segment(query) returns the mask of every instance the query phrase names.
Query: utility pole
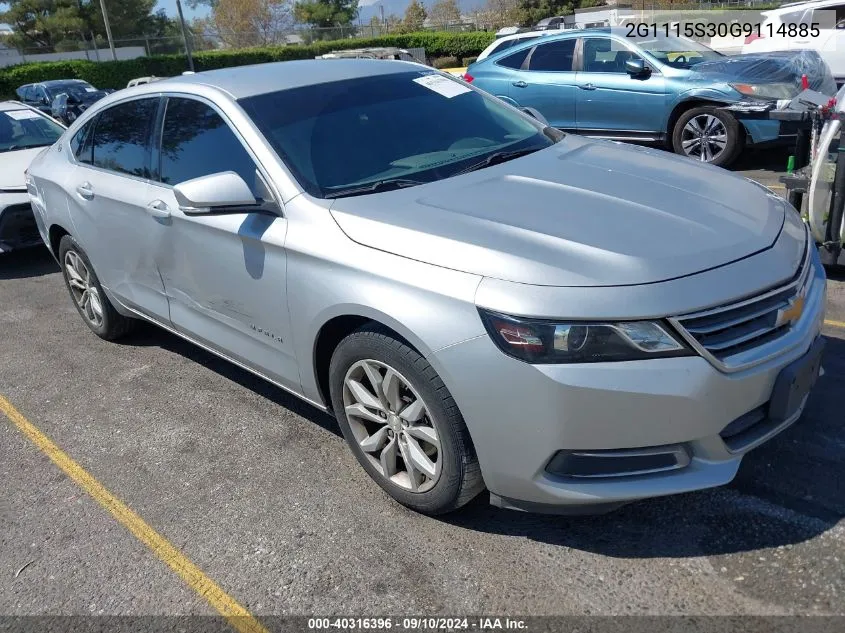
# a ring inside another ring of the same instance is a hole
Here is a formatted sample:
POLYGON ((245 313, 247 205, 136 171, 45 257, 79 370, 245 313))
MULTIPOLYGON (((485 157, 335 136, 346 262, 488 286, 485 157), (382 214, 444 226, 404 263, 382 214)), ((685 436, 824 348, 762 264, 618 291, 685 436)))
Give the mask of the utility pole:
POLYGON ((195 71, 190 41, 188 36, 181 3, 181 0, 176 0, 176 4, 179 17, 182 34, 184 40, 189 69, 192 73, 195 71))
POLYGON ((117 58, 113 40, 105 2, 105 0, 100 0, 100 3, 103 16, 106 33, 109 45, 113 60, 117 62, 117 58))

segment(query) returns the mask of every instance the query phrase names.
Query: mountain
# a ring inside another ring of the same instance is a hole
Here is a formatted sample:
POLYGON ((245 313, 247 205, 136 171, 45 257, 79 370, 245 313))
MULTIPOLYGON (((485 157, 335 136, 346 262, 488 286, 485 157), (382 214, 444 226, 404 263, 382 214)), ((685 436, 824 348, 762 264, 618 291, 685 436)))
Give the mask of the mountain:
MULTIPOLYGON (((405 10, 410 3, 410 0, 359 0, 359 16, 357 21, 362 24, 368 24, 373 16, 380 16, 380 6, 384 6, 384 13, 385 17, 395 15, 400 17, 404 16, 405 10)), ((485 5, 485 0, 457 0, 457 4, 461 10, 462 14, 466 14, 470 11, 485 5)), ((433 4, 434 0, 423 0, 422 3, 427 9, 433 4)))

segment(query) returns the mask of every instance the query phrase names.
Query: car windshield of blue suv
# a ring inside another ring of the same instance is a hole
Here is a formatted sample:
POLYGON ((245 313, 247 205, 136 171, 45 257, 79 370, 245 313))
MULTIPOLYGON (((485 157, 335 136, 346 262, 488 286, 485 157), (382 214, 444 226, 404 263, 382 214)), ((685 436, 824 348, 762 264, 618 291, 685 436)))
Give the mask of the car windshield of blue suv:
POLYGON ((702 62, 720 59, 724 57, 721 53, 695 41, 684 38, 657 34, 658 36, 632 40, 636 45, 661 62, 671 67, 684 69, 691 68, 702 62))
POLYGON ((335 198, 367 194, 432 182, 509 160, 548 147, 563 135, 456 79, 428 71, 412 71, 351 79, 274 92, 242 99, 241 104, 306 191, 319 198, 335 198))
POLYGON ((36 112, 29 109, 12 110, 0 111, 0 152, 6 152, 29 148, 47 146, 51 145, 60 137, 64 130, 60 125, 36 112))

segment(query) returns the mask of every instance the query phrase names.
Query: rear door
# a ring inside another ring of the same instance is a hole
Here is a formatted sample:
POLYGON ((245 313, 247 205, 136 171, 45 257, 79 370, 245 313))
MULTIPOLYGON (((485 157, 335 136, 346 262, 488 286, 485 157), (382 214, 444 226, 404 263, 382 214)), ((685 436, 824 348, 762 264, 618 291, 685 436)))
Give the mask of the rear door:
POLYGON ((624 42, 608 37, 598 36, 583 38, 581 61, 581 68, 577 74, 576 120, 578 132, 605 134, 617 134, 623 137, 638 137, 649 138, 661 134, 666 118, 666 94, 664 77, 655 69, 647 76, 633 77, 625 71, 625 60, 643 58, 624 42))
POLYGON ((162 281, 155 264, 155 253, 161 246, 163 220, 156 218, 146 206, 150 187, 150 141, 160 97, 147 97, 122 102, 105 109, 85 128, 86 134, 75 136, 72 145, 76 147, 76 161, 66 181, 68 199, 77 239, 88 255, 102 284, 121 302, 166 323, 169 319, 168 305, 162 281))
POLYGON ((518 105, 537 109, 549 122, 555 128, 574 129, 576 125, 576 74, 574 70, 574 61, 577 38, 572 38, 557 39, 539 44, 532 49, 525 60, 521 69, 513 74, 511 97, 518 105))

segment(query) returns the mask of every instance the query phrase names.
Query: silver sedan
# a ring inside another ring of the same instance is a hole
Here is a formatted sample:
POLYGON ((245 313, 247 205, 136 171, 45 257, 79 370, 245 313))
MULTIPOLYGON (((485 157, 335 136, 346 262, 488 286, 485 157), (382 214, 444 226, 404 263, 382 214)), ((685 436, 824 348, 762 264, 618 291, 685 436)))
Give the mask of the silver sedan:
MULTIPOLYGON (((431 515, 456 509, 487 488, 492 502, 502 507, 555 512, 602 510, 636 499, 721 485, 733 479, 743 454, 798 420, 820 368, 825 279, 814 245, 795 210, 759 185, 725 171, 655 151, 564 134, 461 81, 416 64, 373 60, 312 60, 205 72, 123 90, 98 102, 30 166, 27 183, 40 232, 62 267, 70 296, 87 326, 105 340, 124 336, 139 319, 150 321, 333 413, 355 457, 374 480, 398 502, 431 515)), ((326 464, 313 463, 302 476, 320 478, 326 464)))

